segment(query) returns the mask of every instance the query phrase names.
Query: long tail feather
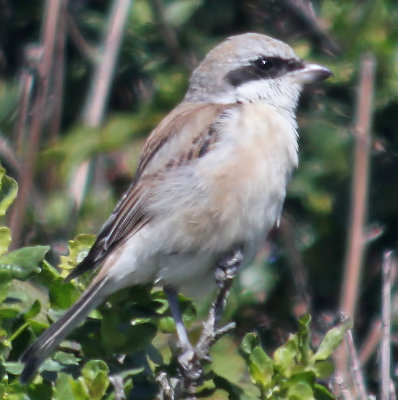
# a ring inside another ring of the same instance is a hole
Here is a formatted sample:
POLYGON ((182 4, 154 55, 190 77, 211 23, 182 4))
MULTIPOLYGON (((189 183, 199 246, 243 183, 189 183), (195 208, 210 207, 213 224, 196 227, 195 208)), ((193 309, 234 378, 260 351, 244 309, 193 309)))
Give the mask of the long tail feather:
POLYGON ((65 314, 45 331, 25 352, 21 357, 21 362, 25 364, 24 368, 20 377, 21 383, 25 383, 31 380, 44 360, 51 354, 58 345, 68 334, 74 327, 84 319, 91 310, 101 303, 104 297, 104 290, 106 286, 107 280, 103 279, 89 286, 86 290, 71 308, 67 310, 65 314))

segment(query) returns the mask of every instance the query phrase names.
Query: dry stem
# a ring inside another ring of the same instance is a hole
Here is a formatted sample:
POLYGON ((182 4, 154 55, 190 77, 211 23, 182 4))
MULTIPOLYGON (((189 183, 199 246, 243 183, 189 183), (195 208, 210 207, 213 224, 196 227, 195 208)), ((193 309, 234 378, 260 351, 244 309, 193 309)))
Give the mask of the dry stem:
POLYGON ((391 351, 390 347, 391 339, 391 296, 393 259, 391 251, 385 252, 383 257, 382 274, 383 278, 382 285, 382 332, 381 345, 380 368, 381 383, 380 384, 380 400, 389 400, 390 387, 391 383, 390 373, 391 363, 391 351))

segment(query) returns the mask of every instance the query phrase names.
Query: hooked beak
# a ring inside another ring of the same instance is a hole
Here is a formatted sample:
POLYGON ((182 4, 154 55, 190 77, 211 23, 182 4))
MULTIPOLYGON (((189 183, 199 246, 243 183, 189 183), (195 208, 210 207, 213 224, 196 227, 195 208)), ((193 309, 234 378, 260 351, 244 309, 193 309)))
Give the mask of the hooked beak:
POLYGON ((310 63, 304 63, 302 68, 296 70, 289 73, 296 83, 301 84, 308 84, 324 80, 328 78, 333 75, 332 71, 326 67, 318 64, 310 63))

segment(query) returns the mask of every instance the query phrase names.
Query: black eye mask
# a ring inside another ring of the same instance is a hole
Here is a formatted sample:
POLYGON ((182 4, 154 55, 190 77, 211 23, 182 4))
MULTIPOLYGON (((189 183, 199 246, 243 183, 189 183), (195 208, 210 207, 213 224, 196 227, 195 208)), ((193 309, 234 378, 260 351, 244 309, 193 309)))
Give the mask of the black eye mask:
POLYGON ((239 86, 249 81, 255 80, 276 78, 289 72, 301 69, 304 67, 304 63, 300 60, 296 59, 285 59, 277 57, 269 57, 261 56, 247 65, 231 71, 226 74, 225 78, 229 83, 235 87, 239 86))

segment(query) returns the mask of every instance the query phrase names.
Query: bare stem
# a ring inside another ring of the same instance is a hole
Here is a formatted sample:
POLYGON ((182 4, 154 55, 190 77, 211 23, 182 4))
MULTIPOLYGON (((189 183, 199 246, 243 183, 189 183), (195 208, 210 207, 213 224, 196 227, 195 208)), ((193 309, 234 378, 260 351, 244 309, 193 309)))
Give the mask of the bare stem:
POLYGON ((381 320, 377 319, 372 325, 368 334, 363 342, 362 346, 359 353, 359 360, 361 365, 365 365, 369 359, 374 353, 378 348, 381 338, 381 320))
MULTIPOLYGON (((369 169, 370 129, 371 125, 374 88, 375 58, 370 54, 362 56, 360 68, 360 76, 359 87, 357 93, 357 109, 353 133, 355 140, 351 206, 351 212, 347 242, 347 251, 344 269, 343 285, 341 293, 340 304, 340 310, 355 320, 355 315, 362 264, 365 246, 365 220, 367 205, 369 169)), ((347 356, 344 347, 340 345, 340 348, 336 355, 337 369, 341 376, 345 376, 347 368, 347 356)))
POLYGON ((364 55, 361 61, 360 81, 357 98, 357 109, 356 120, 353 132, 355 140, 354 157, 354 167, 352 185, 352 192, 350 225, 348 239, 348 247, 346 259, 342 293, 341 296, 340 309, 354 319, 358 292, 362 262, 364 253, 364 229, 367 204, 369 168, 370 129, 372 116, 372 109, 374 86, 375 58, 371 55, 364 55))
POLYGON ((107 31, 104 41, 103 48, 100 55, 91 85, 89 95, 87 99, 84 115, 84 119, 87 125, 94 127, 98 127, 102 122, 104 112, 109 93, 111 83, 113 76, 118 53, 119 53, 125 25, 127 21, 132 0, 115 0, 113 3, 107 31))
POLYGON ((40 136, 44 126, 46 106, 48 98, 49 88, 49 81, 53 66, 56 35, 60 12, 62 6, 63 0, 46 0, 44 16, 45 15, 41 41, 42 45, 42 55, 37 67, 38 71, 37 93, 33 102, 32 111, 32 120, 29 132, 28 145, 26 149, 25 161, 21 169, 21 173, 19 185, 19 192, 11 214, 10 223, 13 239, 11 248, 16 248, 19 244, 21 236, 24 217, 34 174, 34 168, 39 145, 40 136))
POLYGON ((383 278, 382 283, 382 331, 381 346, 380 369, 381 380, 380 389, 380 400, 389 400, 390 387, 391 383, 390 373, 391 363, 391 350, 390 346, 391 340, 391 297, 392 277, 393 257, 391 251, 385 252, 383 257, 382 274, 383 278))
POLYGON ((352 332, 351 330, 348 330, 345 337, 346 342, 350 356, 351 362, 351 371, 353 379, 359 395, 360 400, 365 400, 368 398, 364 381, 363 375, 355 346, 353 339, 352 332))

